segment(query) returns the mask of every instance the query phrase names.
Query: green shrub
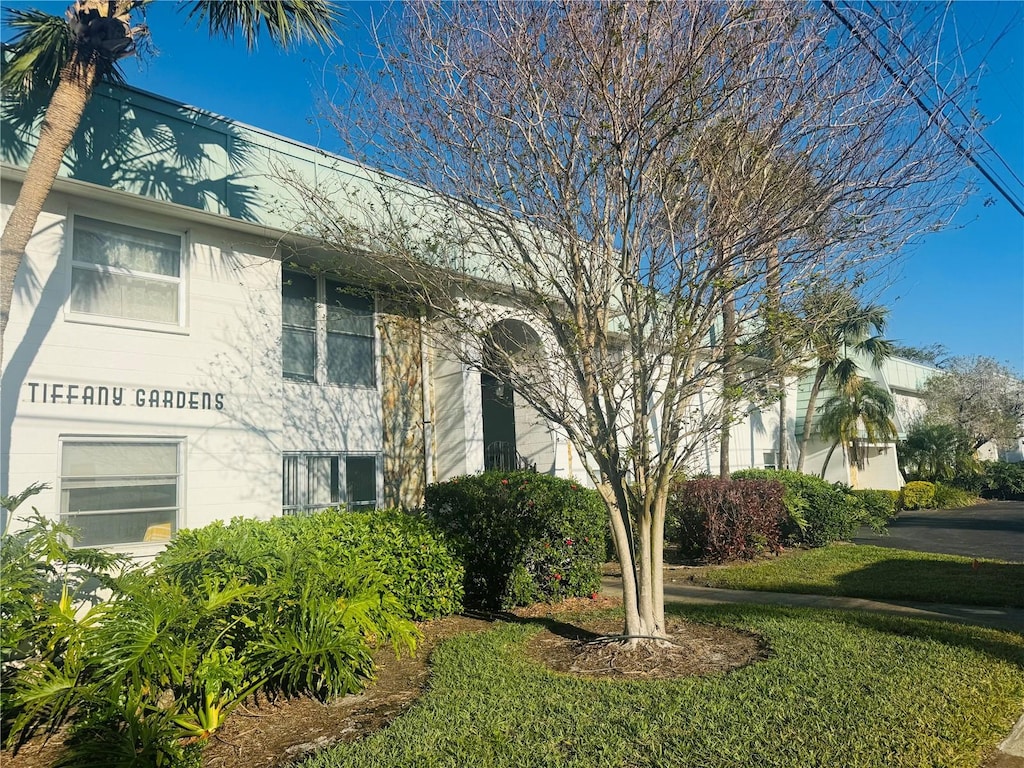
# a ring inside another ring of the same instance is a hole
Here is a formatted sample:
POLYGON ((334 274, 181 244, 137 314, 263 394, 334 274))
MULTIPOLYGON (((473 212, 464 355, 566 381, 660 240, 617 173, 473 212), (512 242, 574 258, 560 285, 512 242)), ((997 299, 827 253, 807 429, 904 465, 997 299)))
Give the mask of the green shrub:
POLYGON ((979 499, 977 495, 956 487, 942 483, 935 482, 934 487, 934 507, 938 509, 954 509, 968 507, 978 503, 979 499))
POLYGON ((847 538, 855 532, 862 522, 867 522, 865 514, 857 498, 847 493, 846 487, 839 484, 833 485, 819 478, 790 470, 766 470, 751 469, 737 471, 731 476, 735 479, 747 478, 775 480, 781 483, 785 489, 783 500, 789 518, 783 527, 783 536, 789 542, 813 547, 824 546, 836 540, 847 538))
POLYGON ((860 503, 866 517, 883 525, 889 520, 896 516, 899 506, 900 492, 895 490, 869 489, 860 489, 852 491, 860 503))
POLYGON ((983 473, 980 485, 981 494, 986 498, 1008 500, 1024 500, 1024 463, 1011 463, 1000 461, 983 463, 983 473))
POLYGON ((418 633, 393 591, 399 585, 411 593, 437 584, 429 579, 405 579, 417 562, 446 562, 452 587, 437 601, 421 600, 422 607, 450 604, 458 594, 461 571, 428 521, 383 512, 379 526, 358 516, 327 512, 305 518, 279 518, 269 521, 238 519, 180 533, 152 565, 111 579, 112 597, 82 613, 64 595, 44 608, 48 618, 42 652, 24 662, 8 693, 13 706, 9 739, 17 739, 40 727, 52 733, 69 719, 82 738, 68 745, 72 765, 120 765, 120 755, 152 764, 175 765, 185 757, 182 744, 206 741, 240 702, 260 689, 323 698, 358 692, 373 675, 373 648, 382 643, 413 650, 418 633), (387 538, 410 551, 385 563, 394 573, 388 575, 370 558, 387 538), (349 534, 356 544, 346 544, 341 533, 349 534))
POLYGON ((904 486, 901 492, 901 499, 900 504, 902 509, 911 510, 933 508, 935 501, 935 487, 933 483, 925 481, 911 481, 904 486))
POLYGON ((784 487, 776 481, 750 479, 726 481, 715 478, 702 478, 676 484, 670 497, 668 514, 678 521, 678 542, 681 554, 690 559, 705 562, 724 562, 741 559, 750 559, 766 552, 778 552, 781 541, 781 523, 788 517, 783 502, 784 487))
POLYGON ((285 516, 266 521, 235 518, 228 526, 218 522, 201 529, 181 531, 155 561, 178 580, 194 583, 215 573, 222 579, 236 579, 247 584, 262 584, 300 566, 310 571, 307 575, 316 590, 330 595, 338 588, 330 566, 351 557, 372 562, 382 573, 384 586, 399 601, 407 617, 417 621, 455 613, 462 609, 463 569, 460 561, 438 527, 425 517, 396 510, 361 512, 326 510, 306 516, 285 516))
POLYGON ((599 495, 570 481, 530 472, 488 472, 427 486, 424 511, 451 537, 465 562, 465 591, 467 604, 488 609, 499 609, 574 596, 589 595, 600 588, 600 565, 604 561, 607 511, 599 495))

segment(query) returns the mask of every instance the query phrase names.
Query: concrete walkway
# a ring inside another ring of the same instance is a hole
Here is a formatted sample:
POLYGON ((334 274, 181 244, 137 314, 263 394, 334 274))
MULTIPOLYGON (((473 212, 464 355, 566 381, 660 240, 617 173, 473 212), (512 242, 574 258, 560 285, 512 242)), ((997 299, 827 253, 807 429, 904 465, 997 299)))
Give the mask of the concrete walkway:
MULTIPOLYGON (((1024 634, 1024 609, 909 602, 886 602, 859 598, 723 589, 668 582, 665 586, 665 602, 695 604, 743 604, 778 605, 843 610, 861 610, 913 618, 972 624, 1007 630, 1024 634)), ((602 580, 602 591, 608 595, 621 596, 621 579, 617 576, 605 576, 602 580)))

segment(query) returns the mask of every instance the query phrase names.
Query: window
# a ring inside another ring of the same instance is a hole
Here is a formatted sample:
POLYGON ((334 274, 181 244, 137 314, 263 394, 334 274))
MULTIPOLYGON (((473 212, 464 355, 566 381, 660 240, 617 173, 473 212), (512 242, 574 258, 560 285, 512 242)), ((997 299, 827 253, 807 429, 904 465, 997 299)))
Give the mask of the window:
POLYGON ((76 313, 180 326, 182 315, 182 235, 158 232, 76 215, 73 220, 71 293, 69 305, 71 312, 76 313))
POLYGON ((304 454, 286 454, 283 458, 283 509, 286 514, 300 513, 342 504, 351 509, 375 508, 377 504, 377 457, 373 455, 304 454))
POLYGON ((353 288, 331 279, 285 270, 282 281, 282 365, 285 378, 347 386, 375 387, 374 308, 372 299, 355 293, 353 288))
POLYGON ((168 541, 177 527, 181 494, 181 443, 122 440, 74 441, 62 443, 60 490, 61 518, 77 531, 72 542, 76 546, 96 546, 168 541))

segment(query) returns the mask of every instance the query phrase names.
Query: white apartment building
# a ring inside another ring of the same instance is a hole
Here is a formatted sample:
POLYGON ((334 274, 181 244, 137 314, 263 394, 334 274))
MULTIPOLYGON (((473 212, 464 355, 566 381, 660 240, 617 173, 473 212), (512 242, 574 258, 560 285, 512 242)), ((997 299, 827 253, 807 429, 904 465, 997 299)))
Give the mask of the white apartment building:
MULTIPOLYGON (((39 221, 16 282, 12 311, 5 337, 0 410, 0 491, 13 494, 37 481, 51 488, 32 500, 41 512, 65 519, 81 532, 75 543, 116 547, 142 557, 156 552, 176 531, 238 516, 260 518, 338 503, 358 507, 419 503, 426 483, 490 467, 518 465, 587 482, 583 461, 570 443, 502 384, 430 346, 420 318, 392 300, 323 270, 310 270, 317 257, 297 264, 279 248, 290 226, 281 216, 275 170, 285 166, 313 179, 359 174, 358 167, 316 149, 134 89, 99 87, 39 221)), ((734 468, 777 465, 778 409, 751 409, 732 431, 731 462, 734 468)), ((18 192, 33 141, 4 128, 0 212, 5 222, 18 192)), ((867 479, 884 487, 899 487, 893 446, 880 446, 867 479)), ((696 468, 715 472, 718 449, 708 444, 696 468)), ((512 335, 537 336, 526 321, 505 320, 512 335)), ((794 459, 798 404, 785 425, 794 459)), ((841 459, 828 478, 844 479, 841 459)), ((798 402, 795 382, 789 402, 798 402)))

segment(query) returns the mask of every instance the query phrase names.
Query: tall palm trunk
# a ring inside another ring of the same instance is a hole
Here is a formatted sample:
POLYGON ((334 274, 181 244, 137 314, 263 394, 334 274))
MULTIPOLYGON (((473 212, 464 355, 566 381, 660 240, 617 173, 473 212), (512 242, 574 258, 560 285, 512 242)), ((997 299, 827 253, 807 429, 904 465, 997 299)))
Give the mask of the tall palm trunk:
POLYGON ((809 394, 800 443, 796 471, 803 472, 807 453, 807 447, 810 440, 817 398, 829 369, 823 365, 818 368, 809 394))
POLYGON ((825 478, 828 466, 836 448, 839 444, 839 441, 834 441, 830 447, 826 455, 820 474, 821 479, 825 478))
POLYGON ((73 138, 95 85, 99 78, 99 69, 95 63, 82 61, 76 54, 62 71, 59 80, 40 127, 37 146, 26 172, 19 195, 0 239, 0 366, 3 361, 3 335, 8 324, 16 275, 24 257, 26 248, 41 210, 51 190, 65 153, 73 138))

